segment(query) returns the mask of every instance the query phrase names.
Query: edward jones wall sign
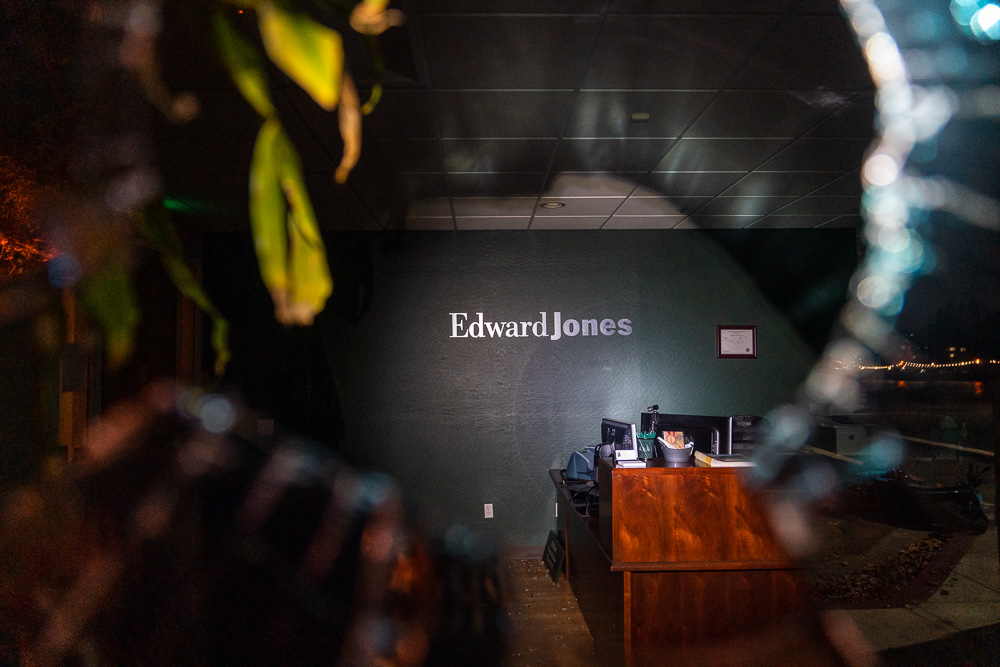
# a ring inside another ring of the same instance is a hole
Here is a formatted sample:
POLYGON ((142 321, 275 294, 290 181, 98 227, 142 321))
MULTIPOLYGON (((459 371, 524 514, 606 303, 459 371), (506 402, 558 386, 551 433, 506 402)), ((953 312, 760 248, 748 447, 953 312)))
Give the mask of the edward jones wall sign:
POLYGON ((557 311, 553 313, 553 328, 550 334, 548 326, 548 317, 546 312, 540 312, 540 319, 536 321, 485 321, 483 312, 474 313, 477 317, 471 321, 467 313, 450 313, 451 323, 451 338, 496 338, 547 337, 554 341, 563 337, 588 336, 629 336, 633 331, 631 319, 622 318, 616 321, 610 318, 598 319, 563 319, 561 312, 557 311))

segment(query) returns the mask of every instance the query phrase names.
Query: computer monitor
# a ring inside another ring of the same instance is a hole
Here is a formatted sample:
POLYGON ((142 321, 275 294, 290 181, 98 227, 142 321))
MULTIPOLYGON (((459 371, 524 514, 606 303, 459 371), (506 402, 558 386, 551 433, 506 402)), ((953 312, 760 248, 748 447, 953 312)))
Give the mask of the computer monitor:
POLYGON ((603 417, 601 424, 601 445, 610 445, 613 449, 615 460, 634 460, 638 459, 636 427, 634 423, 628 423, 603 417))
POLYGON ((641 414, 640 421, 642 432, 654 431, 660 436, 665 431, 683 431, 686 440, 691 441, 695 450, 710 454, 731 454, 732 431, 731 418, 705 415, 688 415, 647 412, 641 414))

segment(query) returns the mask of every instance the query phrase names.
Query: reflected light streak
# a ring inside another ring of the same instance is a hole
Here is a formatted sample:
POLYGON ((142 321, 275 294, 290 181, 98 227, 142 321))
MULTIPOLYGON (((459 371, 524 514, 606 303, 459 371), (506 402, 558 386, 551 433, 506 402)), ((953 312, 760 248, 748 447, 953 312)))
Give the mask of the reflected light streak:
MULTIPOLYGON (((797 404, 781 406, 767 417, 774 426, 754 472, 755 481, 775 483, 782 469, 776 462, 783 450, 800 448, 807 443, 816 416, 849 412, 863 394, 858 372, 868 369, 872 353, 887 356, 900 348, 894 325, 914 276, 934 269, 934 251, 911 226, 926 223, 929 211, 945 211, 969 223, 991 229, 1000 229, 1000 204, 993 199, 940 177, 924 178, 907 172, 912 153, 934 153, 936 137, 954 116, 993 117, 1000 115, 1000 89, 986 85, 977 91, 956 93, 947 87, 923 88, 912 84, 907 60, 889 31, 880 6, 904 14, 902 3, 873 0, 841 0, 840 4, 855 34, 876 86, 876 137, 862 167, 864 235, 870 247, 851 281, 852 296, 839 315, 846 334, 829 345, 822 361, 812 370, 797 404)), ((961 45, 952 43, 911 51, 927 81, 978 70, 961 45)), ((952 16, 980 41, 992 30, 1000 31, 1000 6, 980 0, 955 0, 950 7, 952 16)), ((898 439, 888 437, 874 441, 868 451, 876 463, 888 468, 902 461, 903 449, 898 439)), ((792 551, 805 547, 809 530, 791 510, 776 525, 792 551)), ((926 11, 918 16, 899 18, 912 33, 916 26, 933 24, 935 29, 908 41, 920 43, 940 38, 948 21, 926 11)), ((823 492, 823 473, 806 471, 797 478, 780 483, 801 495, 823 492)), ((920 365, 901 361, 900 368, 920 365)))

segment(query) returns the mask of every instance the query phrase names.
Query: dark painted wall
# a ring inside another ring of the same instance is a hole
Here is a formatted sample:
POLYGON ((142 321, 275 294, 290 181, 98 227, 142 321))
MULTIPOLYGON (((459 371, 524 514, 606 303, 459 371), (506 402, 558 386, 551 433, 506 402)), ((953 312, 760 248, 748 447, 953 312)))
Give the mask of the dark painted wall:
MULTIPOLYGON (((344 431, 339 447, 350 461, 390 472, 433 525, 463 523, 514 545, 541 545, 552 523, 553 504, 546 469, 564 466, 572 451, 597 442, 601 416, 637 421, 644 407, 657 402, 664 412, 707 414, 765 414, 775 405, 791 399, 814 359, 809 345, 741 267, 709 235, 683 231, 578 231, 570 232, 424 232, 392 236, 328 236, 338 293, 313 330, 325 349, 328 369, 315 349, 305 359, 299 352, 276 362, 269 381, 259 362, 275 355, 255 352, 276 345, 280 350, 299 333, 274 331, 269 323, 251 325, 259 310, 270 316, 266 295, 251 277, 249 245, 229 238, 206 242, 206 279, 225 310, 232 312, 235 359, 230 379, 243 386, 259 408, 268 410, 268 391, 290 427, 310 431, 307 406, 317 400, 295 382, 332 374, 332 396, 325 396, 332 432, 344 431), (719 324, 755 324, 758 328, 758 359, 716 359, 715 327, 719 324), (454 313, 468 313, 460 334, 482 313, 486 322, 539 322, 545 312, 546 336, 535 336, 530 326, 516 325, 521 336, 456 337, 454 313), (603 334, 553 337, 555 312, 565 320, 613 320, 603 334), (241 294, 257 305, 238 304, 234 288, 227 293, 219 287, 238 275, 245 279, 241 294), (493 503, 496 519, 483 519, 483 503, 493 503), (289 394, 298 396, 299 416, 287 406, 289 394)), ((784 253, 815 253, 821 264, 854 265, 854 233, 813 234, 810 248, 786 243, 784 253)), ((780 253, 760 265, 765 274, 783 270, 780 253)), ((802 289, 802 279, 793 271, 784 271, 787 284, 802 289)), ((774 243, 780 247, 780 233, 769 232, 774 243)))

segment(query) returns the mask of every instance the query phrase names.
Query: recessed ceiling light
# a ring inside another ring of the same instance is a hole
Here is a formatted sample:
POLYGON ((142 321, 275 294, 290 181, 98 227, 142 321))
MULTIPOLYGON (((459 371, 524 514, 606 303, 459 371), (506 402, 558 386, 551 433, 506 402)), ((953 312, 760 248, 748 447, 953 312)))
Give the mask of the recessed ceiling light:
POLYGON ((540 204, 540 208, 553 209, 561 208, 567 205, 563 202, 555 201, 548 201, 540 204))
POLYGON ((643 112, 634 112, 630 114, 630 122, 635 123, 643 123, 647 122, 650 118, 650 114, 643 112))

